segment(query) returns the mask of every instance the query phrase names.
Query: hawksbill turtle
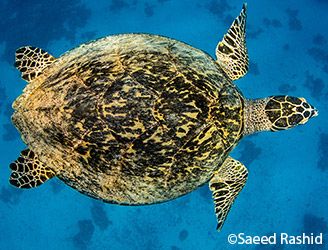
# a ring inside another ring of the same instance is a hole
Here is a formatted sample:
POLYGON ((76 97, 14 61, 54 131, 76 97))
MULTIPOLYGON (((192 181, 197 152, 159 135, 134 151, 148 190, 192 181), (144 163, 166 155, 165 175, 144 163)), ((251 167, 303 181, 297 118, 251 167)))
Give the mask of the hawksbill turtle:
POLYGON ((20 132, 23 140, 28 146, 10 166, 11 170, 10 183, 18 188, 30 188, 38 186, 53 177, 57 177, 70 186, 82 193, 105 202, 127 205, 137 205, 152 204, 171 200, 186 194, 208 182, 213 195, 218 230, 220 230, 235 199, 245 185, 248 172, 243 164, 228 155, 243 137, 261 131, 275 131, 288 129, 304 123, 318 114, 317 110, 303 98, 287 96, 273 96, 254 100, 246 99, 233 81, 245 75, 248 70, 248 56, 245 39, 246 15, 246 4, 216 48, 216 60, 204 52, 179 41, 161 36, 146 34, 126 34, 110 36, 84 44, 56 58, 42 49, 28 46, 16 50, 16 66, 28 83, 23 92, 13 103, 14 112, 12 118, 13 123, 20 132))

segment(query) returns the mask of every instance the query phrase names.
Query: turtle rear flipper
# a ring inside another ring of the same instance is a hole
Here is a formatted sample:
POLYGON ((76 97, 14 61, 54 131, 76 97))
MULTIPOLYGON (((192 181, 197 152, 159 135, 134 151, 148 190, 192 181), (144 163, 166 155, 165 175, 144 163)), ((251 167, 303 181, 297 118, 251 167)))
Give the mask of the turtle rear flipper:
POLYGON ((31 188, 36 187, 42 184, 46 181, 54 176, 56 174, 39 161, 33 151, 27 149, 23 150, 17 160, 10 164, 10 167, 12 171, 9 181, 11 184, 19 188, 31 188))
POLYGON ((24 47, 22 47, 16 50, 16 53, 15 66, 22 74, 22 78, 25 80, 30 81, 34 79, 36 77, 41 74, 44 69, 51 64, 52 64, 55 59, 55 57, 54 57, 45 51, 39 48, 28 46, 24 47))

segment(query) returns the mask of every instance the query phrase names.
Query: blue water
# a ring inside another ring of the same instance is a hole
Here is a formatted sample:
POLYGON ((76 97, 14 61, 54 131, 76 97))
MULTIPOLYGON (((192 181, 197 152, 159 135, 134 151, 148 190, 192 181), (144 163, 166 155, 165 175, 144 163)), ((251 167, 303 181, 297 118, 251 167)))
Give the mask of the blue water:
POLYGON ((328 133, 327 129, 328 81, 328 0, 248 1, 247 41, 251 63, 250 73, 236 83, 247 97, 252 98, 280 94, 303 96, 320 111, 320 115, 305 125, 288 131, 273 133, 267 132, 244 138, 232 154, 249 168, 248 182, 236 201, 221 232, 215 232, 216 222, 212 200, 207 185, 179 199, 159 205, 139 207, 125 207, 101 203, 80 194, 54 178, 38 188, 31 190, 18 190, 9 185, 8 180, 10 173, 8 166, 25 147, 10 120, 12 111, 11 104, 26 85, 13 65, 15 48, 24 45, 40 46, 56 57, 83 42, 111 34, 134 32, 156 33, 184 41, 207 52, 214 57, 215 47, 241 9, 242 1, 232 0, 179 1, 167 0, 148 1, 138 0, 85 1, 73 0, 0 0, 0 148, 0 249, 141 249, 165 249, 169 250, 196 249, 328 249, 328 133), (230 245, 226 239, 230 233, 261 236, 284 232, 294 235, 323 233, 324 245, 230 245))

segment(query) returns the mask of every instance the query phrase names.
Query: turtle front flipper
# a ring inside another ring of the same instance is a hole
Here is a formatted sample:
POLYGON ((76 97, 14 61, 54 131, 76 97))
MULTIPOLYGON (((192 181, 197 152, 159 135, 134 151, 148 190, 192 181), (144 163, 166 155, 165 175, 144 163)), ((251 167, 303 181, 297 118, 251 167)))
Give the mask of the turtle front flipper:
POLYGON ((230 28, 223 38, 218 44, 216 48, 217 63, 218 63, 229 77, 230 79, 235 80, 240 78, 246 74, 248 70, 248 66, 249 62, 247 49, 246 44, 246 4, 244 4, 241 12, 239 16, 235 19, 230 28))
POLYGON ((214 200, 215 206, 215 211, 218 223, 217 230, 220 231, 226 219, 227 215, 230 210, 233 203, 238 194, 240 193, 246 182, 248 174, 246 167, 238 161, 230 157, 228 157, 223 164, 214 174, 209 184, 210 189, 212 192, 212 196, 214 200))
POLYGON ((12 171, 9 182, 13 185, 19 188, 31 188, 36 187, 42 184, 46 181, 54 176, 56 174, 39 161, 33 151, 27 149, 23 150, 17 160, 10 164, 10 167, 12 171))
POLYGON ((22 74, 22 78, 25 80, 30 81, 34 79, 36 77, 41 74, 44 69, 55 61, 55 57, 54 57, 45 51, 39 48, 28 46, 24 47, 22 47, 16 50, 16 53, 15 66, 22 74))

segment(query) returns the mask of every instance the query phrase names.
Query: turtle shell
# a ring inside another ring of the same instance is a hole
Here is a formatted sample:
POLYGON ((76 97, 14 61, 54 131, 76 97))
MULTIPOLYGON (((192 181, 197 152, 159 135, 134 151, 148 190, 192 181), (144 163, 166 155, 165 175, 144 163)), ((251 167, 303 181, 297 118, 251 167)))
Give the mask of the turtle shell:
POLYGON ((108 202, 124 204, 149 204, 169 200, 190 192, 210 179, 214 170, 218 169, 231 150, 241 137, 243 126, 243 98, 240 92, 218 65, 209 55, 184 43, 160 36, 141 34, 111 36, 85 44, 62 55, 39 76, 28 84, 23 94, 15 101, 14 108, 13 122, 20 131, 25 142, 38 156, 40 161, 56 172, 57 176, 70 186, 85 194, 108 202))

